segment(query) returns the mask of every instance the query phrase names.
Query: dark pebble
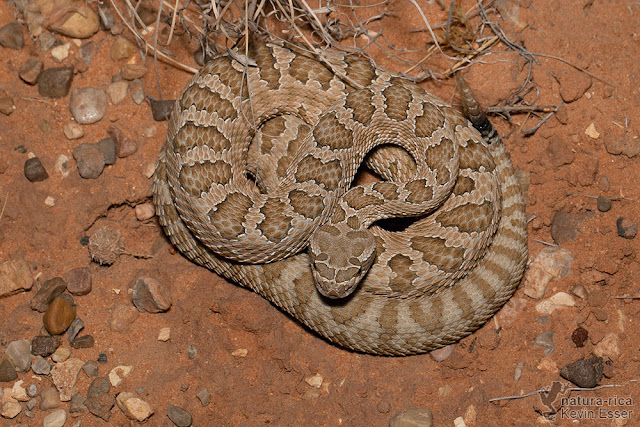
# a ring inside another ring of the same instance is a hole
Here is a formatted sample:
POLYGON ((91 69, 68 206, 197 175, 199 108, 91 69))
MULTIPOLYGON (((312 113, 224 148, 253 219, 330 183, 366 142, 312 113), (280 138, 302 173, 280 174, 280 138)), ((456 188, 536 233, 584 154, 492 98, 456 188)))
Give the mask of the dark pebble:
POLYGON ((183 409, 173 405, 169 405, 167 409, 167 415, 174 424, 179 427, 190 427, 192 424, 192 417, 190 413, 183 409))
POLYGON ((32 339, 31 346, 32 346, 31 351, 32 354, 37 356, 46 357, 54 353, 56 349, 60 346, 60 340, 58 336, 39 335, 32 339))
POLYGON ((73 77, 73 67, 56 67, 44 70, 40 75, 38 79, 38 91, 40 95, 52 98, 61 98, 68 95, 71 85, 73 77))
POLYGON ((31 85, 35 85, 37 82, 39 76, 43 69, 43 62, 34 59, 30 59, 22 65, 19 70, 19 77, 25 82, 31 85))
POLYGON ((115 404, 115 398, 107 393, 110 391, 110 384, 108 379, 104 377, 97 377, 92 382, 88 389, 86 401, 84 402, 88 410, 94 415, 106 421, 109 421, 111 410, 115 404))
POLYGON ((79 242, 81 245, 82 246, 87 246, 89 243, 89 237, 87 236, 83 236, 79 241, 79 242))
POLYGON ((608 212, 611 208, 611 199, 608 198, 603 196, 598 196, 597 201, 597 207, 599 211, 604 212, 608 212))
POLYGON ((98 375, 98 364, 97 362, 93 360, 89 360, 84 364, 82 368, 87 376, 90 377, 97 377, 98 375))
POLYGON ((61 277, 56 277, 44 282, 33 297, 30 303, 31 309, 40 312, 45 312, 53 300, 59 296, 66 290, 67 286, 66 282, 61 277))
POLYGON ((83 395, 79 393, 75 393, 72 397, 69 406, 69 413, 85 413, 89 410, 86 405, 86 399, 83 395))
POLYGON ((71 345, 74 349, 91 348, 95 345, 95 341, 92 335, 85 335, 84 336, 78 337, 74 339, 71 343, 71 345))
POLYGON ((41 162, 39 158, 33 157, 34 158, 27 159, 24 165, 24 173, 27 179, 32 182, 38 182, 46 180, 49 176, 41 162))
POLYGON ((72 270, 68 273, 67 280, 67 290, 73 295, 81 296, 90 293, 92 288, 92 282, 90 269, 87 267, 79 267, 72 270))
POLYGON ((165 121, 169 119, 170 115, 174 108, 175 104, 175 100, 156 100, 152 98, 150 100, 150 107, 152 112, 152 116, 155 121, 165 121))
POLYGON ((25 146, 21 144, 15 147, 14 146, 14 151, 17 152, 24 154, 28 151, 27 150, 25 146))
POLYGON ((0 382, 7 382, 14 381, 18 376, 16 371, 7 355, 2 354, 0 357, 0 382))
POLYGON ((95 42, 91 41, 89 41, 81 46, 80 49, 80 54, 83 61, 86 65, 89 65, 96 51, 96 46, 95 42))
POLYGON ((573 332, 571 336, 571 338, 573 342, 577 348, 580 348, 584 346, 588 337, 588 331, 581 327, 577 327, 573 332))
POLYGON ((0 45, 6 48, 16 50, 21 50, 24 45, 24 35, 21 26, 14 22, 4 25, 0 30, 0 45))
POLYGON ((107 357, 106 353, 102 352, 100 353, 99 353, 97 361, 100 363, 107 363, 108 360, 107 357))
POLYGON ((85 327, 84 323, 81 318, 77 318, 72 322, 67 331, 67 340, 71 343, 75 340, 78 335, 78 333, 85 327))
POLYGON ((619 217, 616 223, 618 235, 626 239, 632 239, 636 236, 637 232, 637 226, 630 218, 619 217))
POLYGON ((553 217, 551 225, 551 236, 556 244, 561 245, 569 241, 574 240, 582 228, 582 223, 593 215, 593 212, 577 213, 569 213, 562 211, 557 211, 553 217))
POLYGON ((591 388, 597 386, 601 381, 603 374, 603 359, 600 357, 594 357, 584 360, 579 360, 563 367, 559 373, 562 377, 580 387, 587 388, 591 388))
POLYGON ((115 140, 110 137, 101 140, 97 144, 98 149, 102 152, 104 159, 105 165, 111 165, 115 164, 117 156, 116 155, 116 147, 115 140))
POLYGON ((96 144, 83 143, 73 149, 72 153, 77 165, 78 170, 81 177, 87 179, 97 179, 101 174, 105 165, 105 159, 103 154, 96 144))

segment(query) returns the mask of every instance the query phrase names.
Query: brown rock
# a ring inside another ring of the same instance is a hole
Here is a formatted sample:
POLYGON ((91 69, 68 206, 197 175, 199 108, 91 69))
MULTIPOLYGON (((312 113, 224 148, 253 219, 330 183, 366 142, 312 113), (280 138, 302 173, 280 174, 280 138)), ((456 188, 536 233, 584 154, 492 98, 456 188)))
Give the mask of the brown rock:
POLYGON ((637 137, 633 137, 627 133, 623 135, 617 135, 606 133, 603 136, 604 147, 609 154, 616 155, 622 154, 630 158, 637 156, 640 152, 640 141, 637 137))
POLYGON ((91 275, 90 271, 88 267, 79 267, 72 270, 68 273, 67 282, 67 289, 71 294, 80 296, 85 295, 91 292, 92 286, 91 275))
POLYGON ((122 67, 120 74, 124 80, 128 80, 130 81, 138 78, 142 78, 147 72, 147 68, 142 64, 127 64, 122 67))
POLYGON ((172 300, 170 292, 168 288, 160 282, 154 279, 146 277, 142 277, 137 279, 136 283, 133 289, 132 301, 138 310, 153 313, 166 312, 172 306, 172 300))
POLYGON ((137 145, 136 141, 125 136, 124 133, 117 128, 112 126, 107 129, 108 135, 112 137, 115 141, 116 145, 117 156, 120 158, 128 157, 137 151, 137 145))
POLYGON ((43 321, 44 325, 48 332, 53 335, 58 335, 63 333, 71 324, 75 318, 76 314, 76 307, 64 298, 55 298, 43 316, 43 321))
POLYGON ((16 259, 0 264, 0 299, 11 296, 18 293, 30 290, 33 285, 33 279, 31 275, 29 264, 24 259, 16 259))
POLYGON ((66 290, 67 286, 66 282, 61 277, 55 277, 43 283, 33 297, 30 303, 31 309, 40 312, 45 312, 48 308, 52 301, 60 295, 66 290))
POLYGON ((139 312, 136 308, 129 304, 117 304, 114 308, 111 314, 110 327, 112 331, 117 332, 123 332, 127 331, 129 327, 139 316, 139 312))
POLYGON ((575 158, 575 154, 572 150, 570 144, 563 139, 559 138, 553 138, 549 143, 547 149, 547 153, 553 167, 556 168, 567 164, 571 164, 575 158))
POLYGON ((581 98, 584 94, 592 85, 592 80, 590 76, 586 74, 567 66, 561 66, 555 71, 554 75, 560 86, 560 94, 564 102, 568 103, 573 102, 581 98))

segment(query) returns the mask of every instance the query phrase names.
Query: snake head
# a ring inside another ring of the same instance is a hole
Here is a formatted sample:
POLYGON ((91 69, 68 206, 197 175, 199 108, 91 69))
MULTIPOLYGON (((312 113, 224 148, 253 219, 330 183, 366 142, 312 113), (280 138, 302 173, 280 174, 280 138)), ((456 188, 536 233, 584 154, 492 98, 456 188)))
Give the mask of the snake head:
POLYGON ((310 241, 309 250, 312 271, 318 291, 326 297, 335 299, 349 296, 364 277, 375 260, 376 248, 376 242, 372 233, 367 229, 354 230, 344 223, 337 224, 325 224, 318 228, 312 236, 310 241))

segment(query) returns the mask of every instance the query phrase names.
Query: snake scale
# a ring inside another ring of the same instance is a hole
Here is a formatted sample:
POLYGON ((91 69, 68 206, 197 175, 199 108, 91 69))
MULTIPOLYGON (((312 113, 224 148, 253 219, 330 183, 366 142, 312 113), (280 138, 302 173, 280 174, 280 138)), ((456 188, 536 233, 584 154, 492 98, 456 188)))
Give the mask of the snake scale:
POLYGON ((212 59, 190 81, 175 104, 154 177, 154 201, 161 226, 175 246, 189 259, 259 294, 330 341, 353 350, 382 355, 405 355, 423 353, 457 341, 483 325, 513 294, 522 276, 527 256, 526 220, 522 195, 506 148, 466 89, 461 96, 468 104, 468 114, 482 134, 460 113, 412 83, 381 70, 362 57, 329 51, 321 62, 299 48, 252 41, 245 56, 239 51, 212 59), (362 162, 380 178, 376 181, 352 183, 362 162))

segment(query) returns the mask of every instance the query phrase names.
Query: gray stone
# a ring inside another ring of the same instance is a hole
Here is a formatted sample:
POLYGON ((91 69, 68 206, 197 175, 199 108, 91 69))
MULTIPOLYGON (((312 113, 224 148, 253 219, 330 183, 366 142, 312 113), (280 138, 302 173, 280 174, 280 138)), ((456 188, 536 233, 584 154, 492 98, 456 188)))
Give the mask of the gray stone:
POLYGON ((6 48, 16 50, 21 50, 24 45, 24 35, 22 29, 20 25, 14 22, 4 25, 0 30, 0 45, 6 48))
POLYGON ((33 410, 37 405, 37 400, 34 398, 32 398, 28 400, 25 406, 27 410, 33 410))
POLYGON ((196 394, 196 396, 200 401, 203 407, 204 406, 208 406, 211 401, 211 395, 209 391, 205 388, 204 388, 196 394))
POLYGON ((75 393, 72 397, 70 401, 69 410, 70 413, 84 413, 88 412, 86 405, 86 399, 83 395, 79 393, 75 393))
POLYGON ((553 338, 555 331, 550 330, 540 334, 534 339, 534 345, 543 349, 545 356, 552 354, 555 349, 553 338))
POLYGON ((90 335, 82 335, 84 336, 77 337, 71 342, 71 346, 75 349, 90 348, 94 346, 95 344, 95 339, 90 335))
POLYGON ((97 377, 98 375, 98 365, 97 361, 92 360, 88 360, 83 366, 83 370, 87 376, 88 377, 97 377))
POLYGON ((45 52, 49 50, 54 47, 54 46, 58 40, 56 38, 53 34, 46 32, 44 32, 38 36, 38 42, 40 51, 45 52))
POLYGON ((611 208, 612 202, 611 204, 611 199, 608 198, 603 196, 598 196, 597 199, 597 207, 600 212, 608 212, 611 208))
POLYGON ((173 405, 169 405, 167 409, 167 415, 174 424, 179 427, 190 427, 192 424, 192 417, 190 413, 183 409, 179 407, 173 405))
POLYGON ((116 144, 113 138, 109 137, 101 140, 97 143, 98 149, 102 152, 104 159, 105 165, 111 165, 115 164, 117 156, 116 155, 116 144))
POLYGON ((106 113, 107 107, 107 96, 104 90, 91 87, 85 87, 83 88, 75 88, 71 90, 71 97, 69 105, 70 111, 76 122, 83 124, 91 124, 100 121, 106 113))
POLYGON ((426 408, 421 408, 419 409, 409 409, 396 414, 389 422, 390 427, 433 427, 433 417, 431 411, 426 408))
POLYGON ((139 105, 145 100, 145 96, 143 88, 142 83, 139 79, 136 79, 131 82, 129 86, 131 97, 134 102, 139 105))
POLYGON ((10 358, 13 365, 17 372, 27 372, 31 366, 31 344, 29 340, 24 339, 20 340, 12 341, 7 347, 5 351, 6 355, 10 358))
POLYGON ((33 297, 30 303, 31 309, 40 312, 45 312, 53 300, 59 296, 66 290, 67 286, 66 282, 61 277, 56 277, 44 282, 33 297))
MULTIPOLYGON (((30 384, 27 389, 27 392, 28 396, 33 397, 37 396, 38 394, 38 389, 36 384, 30 384)), ((33 362, 32 365, 33 367, 33 362)), ((34 408, 29 408, 32 409, 34 408)))
POLYGON ((47 375, 50 373, 52 366, 46 359, 41 356, 36 356, 32 363, 32 367, 33 372, 39 375, 47 375))
POLYGON ((133 154, 137 151, 137 142, 133 139, 127 137, 121 130, 114 126, 110 126, 107 130, 109 136, 114 139, 116 147, 116 152, 118 157, 122 158, 127 157, 133 154))
POLYGON ((26 178, 31 182, 40 182, 46 180, 49 176, 43 165, 38 157, 34 157, 26 160, 24 166, 24 173, 26 178))
POLYGON ((62 98, 68 95, 71 85, 73 77, 73 67, 56 67, 44 70, 40 75, 38 79, 38 91, 40 95, 52 98, 62 98))
POLYGON ((115 398, 108 394, 111 386, 108 379, 103 377, 98 377, 94 379, 89 387, 85 404, 89 411, 90 412, 108 422, 111 414, 110 413, 111 408, 115 405, 115 398))
POLYGON ((126 97, 128 91, 129 83, 125 81, 118 81, 112 83, 108 86, 106 91, 113 105, 117 105, 121 103, 126 97))
POLYGON ((78 170, 81 177, 87 179, 97 179, 101 174, 105 165, 105 159, 103 154, 97 145, 93 144, 84 143, 74 148, 72 153, 77 165, 78 170))

